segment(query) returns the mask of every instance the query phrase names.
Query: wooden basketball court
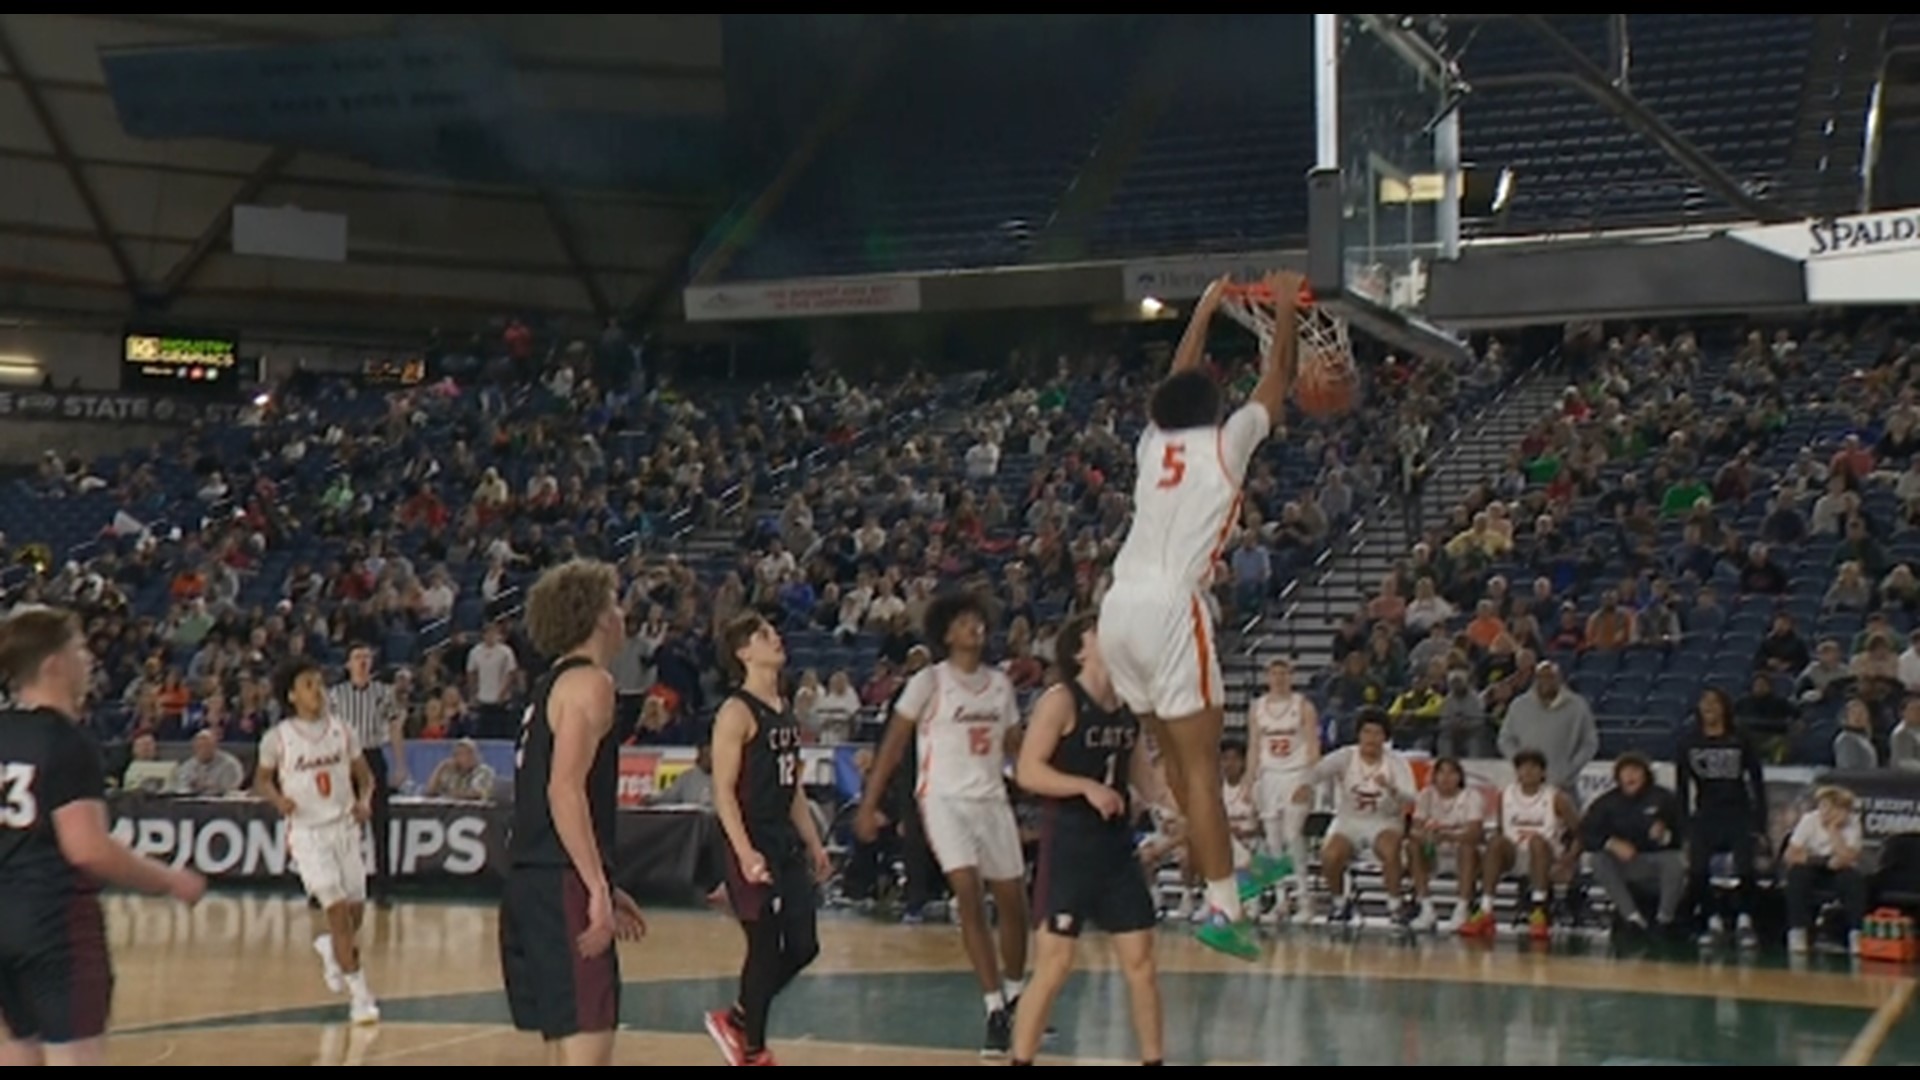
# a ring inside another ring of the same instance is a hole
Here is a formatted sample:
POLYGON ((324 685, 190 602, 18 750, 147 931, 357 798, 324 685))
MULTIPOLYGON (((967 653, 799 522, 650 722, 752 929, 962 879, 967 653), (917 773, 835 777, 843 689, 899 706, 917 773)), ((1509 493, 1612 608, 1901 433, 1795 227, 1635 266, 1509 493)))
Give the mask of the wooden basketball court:
MULTIPOLYGON (((1916 987, 1910 971, 1819 957, 1791 966, 1773 956, 1701 958, 1688 946, 1625 959, 1602 947, 1538 949, 1516 944, 1472 945, 1449 939, 1341 941, 1310 931, 1276 931, 1266 959, 1251 965, 1215 956, 1170 927, 1161 947, 1170 1065, 1291 1065, 1920 1064, 1920 1021, 1908 1012, 1916 987)), ((114 896, 108 912, 119 977, 111 1060, 118 1065, 540 1065, 539 1042, 511 1031, 500 986, 493 907, 470 902, 409 902, 371 915, 366 967, 385 1014, 378 1028, 349 1028, 345 1004, 323 986, 304 902, 286 896, 221 893, 191 911, 160 901, 114 896)), ((980 1065, 981 1004, 953 926, 897 926, 835 915, 824 920, 822 960, 776 1007, 771 1044, 782 1065, 980 1065)), ((703 1011, 730 1001, 742 944, 737 926, 713 911, 653 912, 649 940, 623 949, 626 984, 618 1062, 650 1065, 720 1064, 701 1027, 703 1011)), ((1122 986, 1093 937, 1085 948, 1089 969, 1061 1001, 1047 1064, 1135 1064, 1122 986)))

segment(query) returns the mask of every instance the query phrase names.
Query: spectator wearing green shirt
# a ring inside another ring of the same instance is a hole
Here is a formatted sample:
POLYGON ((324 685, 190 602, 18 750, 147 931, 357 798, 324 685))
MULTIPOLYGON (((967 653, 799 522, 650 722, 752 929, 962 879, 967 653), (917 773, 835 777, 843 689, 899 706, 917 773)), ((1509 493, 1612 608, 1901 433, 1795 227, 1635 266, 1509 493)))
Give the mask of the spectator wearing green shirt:
POLYGON ((1662 499, 1661 512, 1663 517, 1683 517, 1692 513, 1695 508, 1703 502, 1711 506, 1711 490, 1696 476, 1688 476, 1677 481, 1667 489, 1662 499))

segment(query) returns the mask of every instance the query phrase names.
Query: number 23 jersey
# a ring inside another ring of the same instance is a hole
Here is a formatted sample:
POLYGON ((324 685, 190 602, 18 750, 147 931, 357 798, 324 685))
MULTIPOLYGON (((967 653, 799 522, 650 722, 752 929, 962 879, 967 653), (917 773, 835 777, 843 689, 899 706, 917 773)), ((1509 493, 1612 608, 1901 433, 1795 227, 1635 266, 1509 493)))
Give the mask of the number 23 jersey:
POLYGON ((98 892, 98 885, 70 864, 62 854, 54 824, 54 814, 69 803, 105 799, 104 765, 96 742, 67 717, 48 709, 11 709, 0 711, 0 902, 98 892))
POLYGON ((1004 774, 1008 733, 1019 724, 1018 700, 1010 679, 1001 670, 984 665, 969 674, 943 661, 917 672, 909 681, 896 706, 896 713, 917 723, 918 775, 917 797, 1008 800, 1004 774))

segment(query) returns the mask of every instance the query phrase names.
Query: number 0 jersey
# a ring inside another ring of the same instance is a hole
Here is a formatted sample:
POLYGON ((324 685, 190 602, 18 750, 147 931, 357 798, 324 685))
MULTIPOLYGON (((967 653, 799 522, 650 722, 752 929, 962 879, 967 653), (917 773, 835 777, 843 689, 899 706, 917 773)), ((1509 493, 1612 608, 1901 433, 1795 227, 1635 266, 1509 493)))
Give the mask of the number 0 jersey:
POLYGON ((259 765, 274 770, 281 792, 296 805, 290 823, 294 827, 310 829, 340 824, 350 820, 353 804, 352 763, 362 755, 355 735, 340 720, 329 717, 315 720, 288 718, 277 724, 263 737, 259 752, 259 765))
POLYGON ((55 812, 74 802, 105 799, 104 769, 99 748, 89 735, 61 713, 46 709, 8 709, 0 712, 0 911, 18 910, 4 906, 8 902, 98 892, 98 885, 67 861, 62 853, 54 823, 55 812))
POLYGON ((1007 734, 1019 723, 1017 695, 1009 678, 1002 671, 984 665, 972 672, 962 672, 946 661, 926 667, 912 677, 896 704, 897 713, 917 723, 918 775, 917 798, 1008 799, 1005 775, 1007 734))
POLYGON ((1168 584, 1183 588, 1204 590, 1210 585, 1214 566, 1239 520, 1242 487, 1252 456, 1271 431, 1273 422, 1262 405, 1250 402, 1233 413, 1223 425, 1168 432, 1150 424, 1139 438, 1132 522, 1113 566, 1114 582, 1132 584, 1168 584))

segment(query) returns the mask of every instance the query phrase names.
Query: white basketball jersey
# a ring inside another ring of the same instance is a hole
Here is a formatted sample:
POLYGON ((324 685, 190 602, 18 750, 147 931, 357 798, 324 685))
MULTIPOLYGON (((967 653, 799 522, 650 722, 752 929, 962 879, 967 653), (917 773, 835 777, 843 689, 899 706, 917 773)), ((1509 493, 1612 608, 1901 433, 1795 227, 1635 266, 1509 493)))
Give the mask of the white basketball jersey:
POLYGON ((1167 584, 1202 590, 1211 584, 1213 568, 1237 524, 1243 484, 1251 457, 1270 432, 1272 423, 1263 406, 1251 402, 1235 412, 1224 425, 1170 432, 1149 425, 1139 438, 1132 522, 1113 566, 1114 582, 1167 584))
POLYGON ((1485 822, 1485 801, 1479 792, 1469 787, 1464 787, 1449 798, 1441 794, 1437 788, 1429 787, 1421 792, 1416 804, 1415 818, 1420 824, 1437 829, 1455 829, 1485 822))
POLYGON ((1012 683, 1002 670, 984 666, 971 673, 961 672, 944 661, 922 670, 910 680, 897 705, 898 712, 916 720, 918 761, 917 795, 927 797, 1007 800, 1005 739, 1018 720, 1018 702, 1012 683))
POLYGON ((324 827, 350 820, 353 805, 352 764, 360 753, 353 737, 343 722, 330 718, 322 721, 287 719, 274 727, 265 738, 276 741, 272 751, 280 790, 296 805, 290 824, 302 828, 324 827))
POLYGON ((1381 818, 1396 816, 1402 809, 1396 797, 1390 796, 1389 788, 1404 793, 1411 791, 1411 768, 1391 750, 1383 750, 1379 761, 1371 763, 1365 761, 1357 747, 1348 747, 1338 752, 1348 755, 1344 768, 1340 770, 1336 799, 1336 816, 1366 818, 1381 818))
POLYGON ((1223 782, 1223 800, 1230 831, 1236 835, 1256 831, 1259 827, 1259 809, 1252 793, 1245 785, 1223 782))
POLYGON ((1267 694, 1258 699, 1250 711, 1251 737, 1258 739, 1261 747, 1260 768, 1263 773, 1292 774, 1307 769, 1304 697, 1292 692, 1282 699, 1267 694))
POLYGON ((1564 830, 1563 825, 1558 819, 1554 788, 1544 784, 1532 795, 1525 794, 1517 783, 1506 788, 1502 795, 1501 824, 1502 833, 1510 840, 1520 843, 1537 835, 1551 842, 1558 842, 1564 830))

